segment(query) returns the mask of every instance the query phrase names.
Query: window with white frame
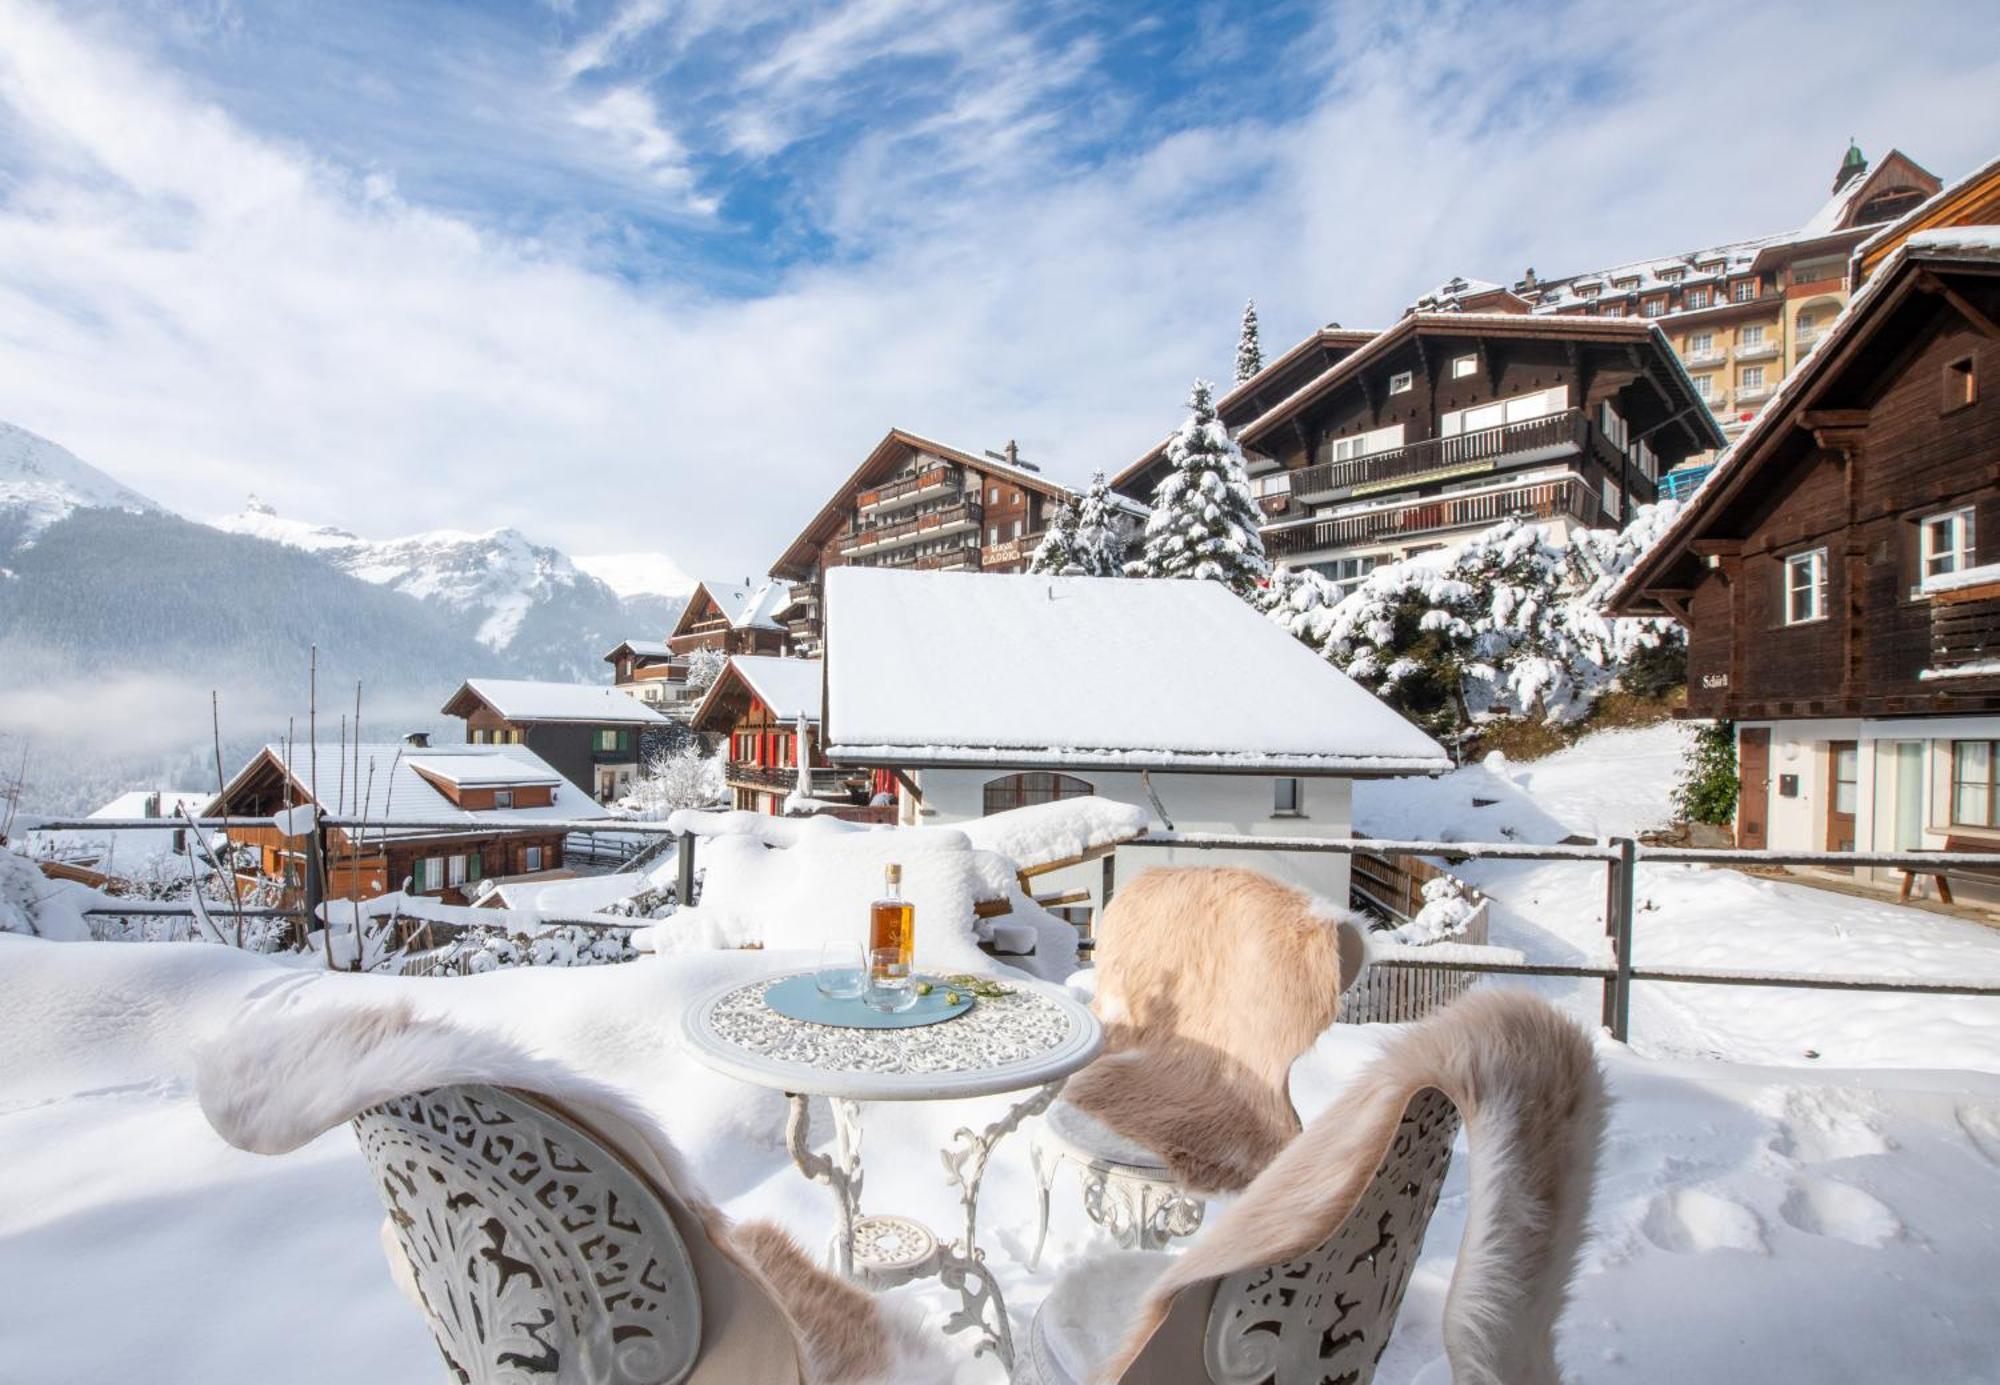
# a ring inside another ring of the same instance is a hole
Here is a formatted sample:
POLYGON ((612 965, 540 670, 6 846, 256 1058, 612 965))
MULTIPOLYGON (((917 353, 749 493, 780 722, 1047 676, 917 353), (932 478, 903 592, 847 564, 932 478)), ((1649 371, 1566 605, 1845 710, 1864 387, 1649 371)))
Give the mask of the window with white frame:
POLYGON ((1275 778, 1273 812, 1277 816, 1295 816, 1302 814, 1302 791, 1300 778, 1275 778))
POLYGON ((1439 434, 1448 437, 1503 425, 1523 422, 1561 412, 1568 404, 1567 386, 1557 386, 1550 389, 1537 391, 1462 410, 1450 411, 1439 416, 1439 434))
POLYGON ((543 867, 544 848, 540 846, 529 846, 522 849, 522 866, 525 873, 539 872, 543 867))
POLYGON ((1604 478, 1601 484, 1604 510, 1611 519, 1616 520, 1621 519, 1621 504, 1618 489, 1614 482, 1608 478, 1604 478))
POLYGON ((1696 395, 1705 401, 1712 398, 1712 391, 1713 377, 1708 375, 1693 376, 1693 382, 1696 395))
POLYGON ((1744 326, 1739 333, 1739 348, 1754 348, 1764 345, 1766 327, 1761 324, 1744 326))
POLYGON ((446 883, 452 887, 462 886, 467 881, 468 857, 463 854, 455 854, 448 858, 446 883))
POLYGON ((1822 620, 1826 614, 1827 568, 1827 549, 1819 548, 1787 557, 1784 561, 1784 623, 1790 626, 1822 620))
POLYGON ((1687 289, 1685 296, 1684 308, 1690 310, 1702 309, 1710 306, 1711 296, 1711 291, 1707 286, 1687 289))
POLYGON ((1737 281, 1732 287, 1732 299, 1736 302, 1743 302, 1754 301, 1757 296, 1757 284, 1755 280, 1746 279, 1737 281))
POLYGON ((1407 392, 1413 388, 1414 379, 1413 372, 1406 371, 1393 374, 1389 379, 1389 392, 1393 394, 1407 392))
POLYGON ((1691 333, 1687 339, 1688 354, 1695 356, 1705 356, 1712 353, 1714 346, 1714 337, 1712 332, 1691 333))
POLYGON ((1974 545, 1974 511, 1972 507, 1963 508, 1927 517, 1920 521, 1921 549, 1921 577, 1928 578, 1959 572, 1973 565, 1974 545))
POLYGON ((1741 368, 1739 384, 1744 391, 1754 391, 1764 387, 1765 379, 1765 370, 1763 366, 1750 366, 1741 368))
POLYGON ((1404 426, 1397 424, 1330 441, 1331 461, 1343 461, 1399 448, 1404 445, 1404 426))
POLYGON ((1477 354, 1470 354, 1453 358, 1451 372, 1453 378, 1460 378, 1469 377, 1475 374, 1477 369, 1477 354))
POLYGON ((1253 495, 1259 498, 1288 495, 1292 488, 1292 477, 1290 471, 1280 471, 1250 478, 1250 483, 1253 495))
POLYGON ((1996 743, 1991 741, 1961 741, 1953 741, 1951 821, 1954 825, 1989 827, 1996 825, 1994 767, 1996 743))
POLYGON ((512 809, 514 805, 514 791, 510 789, 496 789, 494 793, 494 808, 499 809, 512 809))
POLYGON ((1646 301, 1643 306, 1643 315, 1650 318, 1663 315, 1665 308, 1665 300, 1654 298, 1646 301))

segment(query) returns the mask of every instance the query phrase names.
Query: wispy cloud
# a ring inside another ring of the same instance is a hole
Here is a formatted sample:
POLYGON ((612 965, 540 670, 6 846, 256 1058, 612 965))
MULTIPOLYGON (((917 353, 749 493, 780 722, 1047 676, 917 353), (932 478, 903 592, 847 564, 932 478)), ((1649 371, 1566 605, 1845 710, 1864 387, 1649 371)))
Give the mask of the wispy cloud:
POLYGON ((375 75, 375 96, 280 100, 266 89, 276 35, 250 27, 213 43, 152 38, 140 14, 0 0, 0 415, 57 438, 135 486, 197 515, 231 509, 252 486, 286 509, 367 532, 512 523, 585 552, 665 547, 691 568, 749 569, 767 561, 886 427, 898 423, 979 448, 1014 437, 1063 476, 1122 463, 1170 425, 1190 374, 1224 369, 1243 297, 1254 294, 1273 344, 1328 320, 1377 326, 1450 274, 1549 273, 1796 225, 1817 203, 1850 132, 1874 154, 1895 143, 1948 177, 1994 152, 2000 63, 1983 6, 1918 2, 1894 56, 1853 44, 1838 6, 1814 18, 1693 0, 1644 16, 1624 6, 1339 5, 1208 12, 1204 23, 989 0, 881 0, 784 19, 754 5, 629 3, 509 24, 453 10, 451 42, 414 50, 402 10, 342 7, 343 31, 278 55, 288 90, 320 72, 375 75), (1653 37, 1728 31, 1691 67, 1686 44, 1653 37), (1773 50, 1813 79, 1771 89, 1773 50))

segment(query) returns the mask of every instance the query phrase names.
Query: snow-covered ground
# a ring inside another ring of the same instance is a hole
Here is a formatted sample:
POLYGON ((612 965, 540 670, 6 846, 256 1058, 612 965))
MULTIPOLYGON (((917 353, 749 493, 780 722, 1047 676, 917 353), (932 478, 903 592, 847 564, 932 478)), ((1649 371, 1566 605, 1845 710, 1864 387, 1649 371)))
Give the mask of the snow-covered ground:
MULTIPOLYGON (((819 1245, 832 1223, 826 1191, 801 1179, 783 1153, 783 1101, 702 1069, 680 1051, 677 1017, 687 998, 729 979, 812 964, 795 951, 696 953, 581 970, 537 969, 428 980, 341 976, 204 944, 54 943, 0 934, 0 1161, 11 1181, 0 1207, 0 1380, 201 1382, 437 1379, 440 1367, 420 1320, 389 1284, 375 1235, 381 1214, 353 1138, 342 1129, 283 1159, 240 1154, 211 1134, 193 1101, 190 1052, 249 1004, 297 1010, 399 997, 468 1025, 503 1028, 535 1048, 634 1092, 682 1146, 705 1190, 736 1217, 772 1217, 819 1245)), ((1990 1308, 2000 1240, 2000 1006, 1935 998, 1640 987, 1633 1048, 1599 1042, 1616 1101, 1593 1216, 1594 1239, 1565 1325, 1562 1355, 1571 1380, 1652 1385, 1921 1380, 1933 1385, 2000 1381, 2000 1322, 1990 1308)), ((1660 868, 1642 879, 1641 958, 1811 968, 2000 974, 2000 936, 1959 921, 1731 873, 1660 868)), ((1367 785, 1358 797, 1363 826, 1379 834, 1554 840, 1569 832, 1628 832, 1661 820, 1678 753, 1674 727, 1602 736, 1536 766, 1479 766, 1439 780, 1367 785)), ((1001 1146, 988 1176, 980 1225, 1020 1333, 1058 1271, 1096 1243, 1069 1177, 1058 1186, 1048 1262, 1026 1270, 1034 1207, 1024 1141, 1001 1146)), ((997 1114, 998 1101, 871 1106, 867 1110, 867 1202, 949 1224, 953 1210, 936 1154, 953 1130, 997 1114)), ((1496 939, 1546 958, 1589 954, 1601 940, 1602 874, 1591 867, 1523 864, 1464 868, 1496 896, 1496 939)), ((1380 1375, 1381 1385, 1448 1385, 1438 1323, 1470 1191, 1464 1159, 1454 1166, 1380 1375)), ((1336 1026, 1294 1070, 1294 1099, 1310 1121, 1380 1042, 1377 1029, 1336 1026)), ((939 1326, 948 1299, 932 1284, 895 1292, 939 1326)), ((969 1358, 959 1337, 960 1382, 999 1381, 996 1366, 969 1358)), ((1550 992, 1594 1017, 1595 992, 1562 984, 1550 992)))
MULTIPOLYGON (((2000 928, 1798 884, 1691 866, 1645 865, 1638 872, 1633 956, 1641 964, 1812 973, 2000 981, 2000 928)), ((1665 1056, 1704 1056, 1758 1063, 2000 1070, 2000 999, 1640 983, 1634 987, 1633 1043, 1640 1052, 1665 1056)), ((1356 827, 1378 837, 1434 840, 1556 842, 1573 833, 1588 837, 1633 834, 1668 824, 1684 728, 1665 724, 1602 734, 1534 764, 1482 763, 1432 781, 1368 781, 1356 786, 1356 827)), ((1597 960, 1604 954, 1605 868, 1597 863, 1468 862, 1454 871, 1494 896, 1492 941, 1550 962, 1597 960)), ((1599 986, 1550 982, 1544 992, 1572 1002, 1580 1018, 1597 1014, 1599 986)))

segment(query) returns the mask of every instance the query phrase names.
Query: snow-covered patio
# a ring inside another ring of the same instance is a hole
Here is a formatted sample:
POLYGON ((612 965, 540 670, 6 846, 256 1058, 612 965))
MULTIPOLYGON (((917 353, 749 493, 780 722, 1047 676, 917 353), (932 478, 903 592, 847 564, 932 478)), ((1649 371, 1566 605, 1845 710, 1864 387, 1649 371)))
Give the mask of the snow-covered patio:
MULTIPOLYGON (((376 1234, 382 1210, 353 1136, 339 1129, 286 1158, 253 1157, 223 1144, 195 1103, 193 1053, 249 1005, 291 1014, 403 996, 422 1013, 497 1032, 633 1093, 681 1147, 704 1191, 735 1218, 773 1218, 818 1248, 834 1221, 828 1192, 800 1178, 784 1148, 784 1097, 722 1077, 686 1055, 679 1022, 689 1000, 727 982, 813 966, 810 950, 691 951, 586 969, 525 968, 459 978, 350 976, 207 944, 54 942, 0 935, 0 1155, 13 1180, 0 1212, 0 1326, 9 1377, 37 1381, 434 1380, 441 1369, 423 1322, 391 1285, 376 1234)), ((1989 1309, 2000 1253, 2000 1000, 1640 985, 1631 1046, 1597 1044, 1615 1098, 1588 1250, 1560 1350, 1570 1379, 1641 1382, 1818 1380, 1988 1382, 2000 1377, 2000 1326, 1989 1309)), ((1648 866, 1639 880, 1638 952, 1642 959, 1802 970, 2000 977, 2000 936, 1972 923, 1726 871, 1648 866)), ((1357 824, 1374 835, 1532 841, 1640 830, 1664 821, 1681 731, 1669 725, 1601 736, 1533 766, 1479 765, 1435 781, 1364 786, 1357 824)), ((1031 1273, 1034 1192, 1024 1141, 1001 1144, 985 1183, 981 1234, 1020 1334, 1063 1268, 1106 1244, 1073 1195, 1057 1196, 1047 1258, 1031 1273)), ((1493 941, 1554 961, 1589 955, 1602 943, 1602 867, 1586 864, 1472 862, 1458 869, 1494 898, 1493 941)), ((937 1160, 954 1129, 995 1119, 1010 1098, 873 1105, 868 1110, 868 1200, 947 1226, 957 1206, 937 1160)), ((1445 1385, 1440 1315, 1468 1208, 1469 1164, 1455 1161, 1378 1380, 1445 1385)), ((1293 1071, 1292 1096, 1309 1122, 1383 1042, 1382 1028, 1335 1025, 1293 1071)), ((958 1298, 932 1280, 889 1293, 937 1329, 958 1298)), ((1529 983, 1594 1024, 1596 984, 1529 983)), ((1001 1368, 949 1337, 959 1381, 998 1381, 1001 1368)))

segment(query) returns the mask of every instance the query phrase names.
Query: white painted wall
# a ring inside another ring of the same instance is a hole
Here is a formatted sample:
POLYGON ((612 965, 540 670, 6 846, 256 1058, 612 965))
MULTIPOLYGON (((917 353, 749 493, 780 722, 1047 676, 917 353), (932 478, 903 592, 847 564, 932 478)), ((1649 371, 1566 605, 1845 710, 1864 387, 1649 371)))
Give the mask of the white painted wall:
MULTIPOLYGON (((1348 837, 1351 829, 1351 781, 1343 778, 1308 778, 1301 781, 1301 814, 1281 816, 1274 813, 1275 778, 1262 775, 1155 774, 1151 785, 1176 830, 1278 836, 1348 837)), ((1243 865, 1345 905, 1348 895, 1349 859, 1345 854, 1241 851, 1200 851, 1126 847, 1118 851, 1114 891, 1148 865, 1243 865)), ((947 826, 983 816, 984 785, 1012 771, 926 769, 914 774, 923 794, 923 805, 910 820, 924 825, 947 826)), ((1154 827, 1163 827, 1139 774, 1068 771, 1091 784, 1099 796, 1137 805, 1154 815, 1154 827)), ((1094 906, 1101 906, 1102 866, 1095 863, 1037 879, 1037 894, 1088 888, 1094 906)), ((905 815, 913 809, 905 796, 905 815)))

